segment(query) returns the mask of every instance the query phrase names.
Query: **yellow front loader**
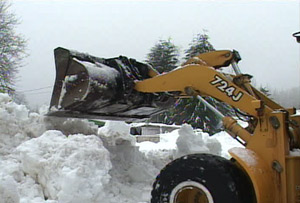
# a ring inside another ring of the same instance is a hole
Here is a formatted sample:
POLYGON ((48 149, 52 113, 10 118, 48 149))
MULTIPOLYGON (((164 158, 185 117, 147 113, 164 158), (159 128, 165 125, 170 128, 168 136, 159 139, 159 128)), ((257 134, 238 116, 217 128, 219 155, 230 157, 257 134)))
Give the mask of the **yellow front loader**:
POLYGON ((151 203, 296 203, 300 202, 300 115, 296 115, 296 110, 284 108, 253 87, 251 83, 251 76, 240 71, 238 64, 240 57, 237 51, 216 51, 202 54, 189 60, 180 67, 167 73, 159 74, 150 66, 122 56, 110 59, 104 59, 61 48, 55 49, 56 69, 57 74, 52 97, 49 115, 54 116, 114 119, 129 121, 141 120, 149 117, 164 110, 173 103, 177 98, 196 97, 205 102, 202 97, 209 96, 231 105, 248 118, 248 126, 244 129, 234 118, 223 116, 219 111, 213 110, 222 118, 224 130, 246 147, 242 148, 234 148, 230 150, 231 160, 208 154, 193 154, 182 157, 171 162, 158 175, 153 185, 151 203), (231 64, 235 74, 226 74, 220 71, 231 64))

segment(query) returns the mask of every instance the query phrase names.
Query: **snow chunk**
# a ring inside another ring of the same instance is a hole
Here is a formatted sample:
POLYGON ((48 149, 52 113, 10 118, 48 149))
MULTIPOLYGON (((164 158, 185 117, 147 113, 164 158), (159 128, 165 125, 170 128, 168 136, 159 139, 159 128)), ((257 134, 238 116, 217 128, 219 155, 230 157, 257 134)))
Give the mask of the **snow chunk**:
POLYGON ((290 152, 290 156, 300 156, 300 149, 292 149, 290 152))
POLYGON ((7 103, 12 101, 12 100, 9 96, 8 94, 0 93, 0 103, 7 103))
POLYGON ((176 142, 177 146, 177 150, 176 157, 180 157, 185 155, 197 153, 205 153, 220 154, 221 152, 221 146, 219 142, 215 139, 212 139, 206 138, 206 140, 203 139, 203 135, 202 133, 198 134, 195 134, 192 127, 190 125, 184 124, 178 132, 179 136, 176 142))
POLYGON ((178 131, 179 130, 175 130, 170 133, 168 133, 160 134, 160 141, 157 143, 152 142, 148 141, 143 142, 139 143, 136 143, 137 147, 138 145, 141 152, 142 151, 146 153, 150 151, 163 150, 173 150, 177 148, 176 141, 179 136, 178 131))
POLYGON ((244 146, 228 134, 225 132, 223 131, 218 133, 214 135, 213 134, 213 138, 217 139, 221 145, 222 149, 221 156, 226 158, 229 159, 231 158, 230 154, 228 152, 231 148, 236 147, 244 148, 244 146))
POLYGON ((31 177, 27 175, 28 176, 24 176, 24 180, 21 182, 20 183, 18 189, 20 196, 20 203, 40 203, 45 202, 49 203, 51 202, 56 203, 56 201, 45 201, 45 200, 42 187, 31 177))
POLYGON ((101 192, 110 179, 108 172, 111 168, 111 164, 108 151, 104 148, 101 140, 94 135, 86 136, 79 134, 67 137, 58 131, 47 131, 41 136, 25 142, 17 148, 17 152, 19 152, 21 164, 23 171, 28 174, 43 187, 45 196, 53 200, 57 200, 60 202, 100 202, 106 196, 101 192))
POLYGON ((98 135, 102 138, 100 139, 105 140, 108 145, 113 146, 120 145, 125 143, 128 145, 135 146, 136 140, 134 136, 130 135, 130 125, 126 124, 125 122, 119 121, 107 121, 103 127, 98 129, 98 135))
POLYGON ((1 200, 0 198, 0 203, 19 203, 20 199, 19 194, 17 188, 17 184, 14 179, 10 176, 3 176, 5 177, 0 177, 0 194, 1 200))
POLYGON ((29 110, 23 105, 19 105, 11 101, 10 97, 5 94, 0 94, 0 154, 5 155, 10 153, 10 150, 14 148, 23 142, 33 137, 37 137, 41 135, 45 131, 45 127, 43 123, 43 117, 35 113, 29 113, 29 110))
POLYGON ((46 117, 45 119, 45 123, 47 130, 57 130, 61 131, 64 135, 80 134, 89 135, 93 134, 96 135, 98 130, 98 126, 91 122, 90 122, 86 119, 67 118, 51 117, 46 117))

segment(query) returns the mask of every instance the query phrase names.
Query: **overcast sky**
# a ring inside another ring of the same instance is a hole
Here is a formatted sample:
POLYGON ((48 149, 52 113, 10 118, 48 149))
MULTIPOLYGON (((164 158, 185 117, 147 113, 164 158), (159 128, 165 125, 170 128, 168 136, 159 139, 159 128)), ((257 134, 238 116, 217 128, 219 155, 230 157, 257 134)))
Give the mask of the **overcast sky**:
POLYGON ((195 1, 167 1, 133 0, 129 1, 63 0, 11 0, 12 4, 11 10, 17 15, 21 23, 16 31, 20 33, 28 40, 28 51, 29 56, 25 61, 25 66, 20 70, 17 90, 21 91, 44 88, 38 91, 24 92, 29 102, 34 105, 41 104, 49 104, 55 77, 55 69, 53 55, 53 49, 59 46, 84 52, 101 57, 112 57, 123 55, 143 61, 150 49, 158 40, 171 38, 175 45, 179 46, 183 53, 194 36, 207 30, 211 42, 216 49, 235 49, 239 51, 242 57, 240 64, 241 71, 254 76, 256 83, 275 89, 282 89, 299 86, 300 68, 300 45, 295 42, 292 33, 300 31, 299 14, 300 6, 298 0, 257 1, 253 0, 195 1))

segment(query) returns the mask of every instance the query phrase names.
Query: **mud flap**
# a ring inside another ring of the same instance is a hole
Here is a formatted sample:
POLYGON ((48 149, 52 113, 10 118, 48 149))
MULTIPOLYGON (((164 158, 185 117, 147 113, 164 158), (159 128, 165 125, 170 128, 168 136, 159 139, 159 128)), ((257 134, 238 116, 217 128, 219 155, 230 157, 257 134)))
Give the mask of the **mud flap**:
POLYGON ((152 93, 142 93, 134 90, 135 81, 143 80, 149 78, 149 73, 153 69, 148 65, 123 56, 107 59, 95 57, 91 55, 69 50, 59 47, 54 50, 56 70, 56 78, 52 95, 49 115, 52 116, 90 118, 131 121, 149 118, 149 117, 166 109, 165 105, 158 106, 161 102, 163 97, 164 104, 169 98, 167 94, 163 93, 156 94, 152 93))

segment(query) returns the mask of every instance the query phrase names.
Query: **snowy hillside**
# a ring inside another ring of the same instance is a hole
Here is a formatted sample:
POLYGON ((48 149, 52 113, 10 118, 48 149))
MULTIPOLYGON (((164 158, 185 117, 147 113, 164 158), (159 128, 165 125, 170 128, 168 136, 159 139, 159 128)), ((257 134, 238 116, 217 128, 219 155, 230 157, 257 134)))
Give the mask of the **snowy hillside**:
POLYGON ((156 176, 165 165, 172 160, 183 155, 198 152, 211 153, 228 157, 227 151, 229 147, 240 145, 225 133, 221 133, 212 137, 200 132, 195 133, 189 125, 184 125, 178 130, 162 135, 159 143, 144 142, 136 144, 135 137, 129 134, 130 126, 122 122, 107 122, 105 126, 99 129, 94 125, 85 120, 64 119, 43 117, 42 113, 30 113, 25 106, 14 104, 7 95, 0 93, 0 203, 13 203, 17 202, 26 203, 43 202, 54 203, 58 202, 71 203, 93 202, 110 203, 128 202, 126 203, 149 202, 152 184, 156 176))

